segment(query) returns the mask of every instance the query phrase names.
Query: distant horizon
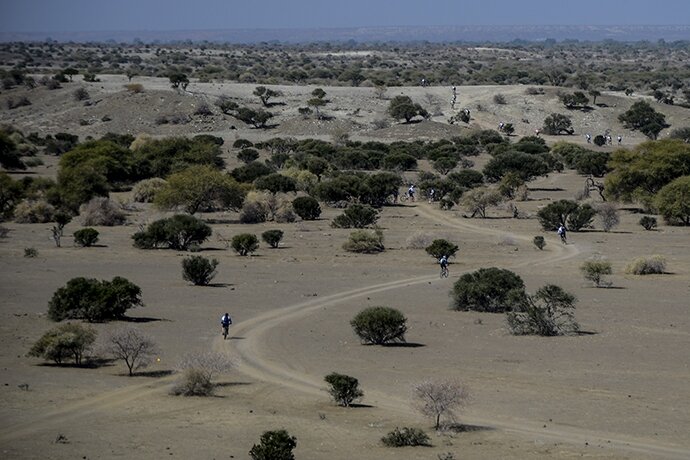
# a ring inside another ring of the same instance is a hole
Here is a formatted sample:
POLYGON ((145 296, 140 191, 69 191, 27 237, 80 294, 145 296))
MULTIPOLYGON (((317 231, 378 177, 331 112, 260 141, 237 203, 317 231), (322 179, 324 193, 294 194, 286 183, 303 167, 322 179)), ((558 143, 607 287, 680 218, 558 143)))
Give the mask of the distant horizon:
POLYGON ((503 43, 516 41, 539 42, 547 40, 593 42, 608 40, 623 42, 654 41, 660 40, 675 41, 690 41, 690 25, 669 24, 665 25, 558 25, 537 25, 523 24, 519 25, 390 26, 342 27, 299 27, 227 28, 160 30, 99 30, 72 32, 64 31, 14 32, 0 32, 0 42, 13 42, 17 41, 40 42, 50 39, 61 43, 72 42, 104 42, 133 43, 139 41, 146 43, 205 42, 235 44, 248 44, 264 42, 276 42, 288 44, 323 42, 353 42, 357 43, 386 42, 413 43, 421 42, 448 43, 457 42, 479 43, 492 42, 503 43))

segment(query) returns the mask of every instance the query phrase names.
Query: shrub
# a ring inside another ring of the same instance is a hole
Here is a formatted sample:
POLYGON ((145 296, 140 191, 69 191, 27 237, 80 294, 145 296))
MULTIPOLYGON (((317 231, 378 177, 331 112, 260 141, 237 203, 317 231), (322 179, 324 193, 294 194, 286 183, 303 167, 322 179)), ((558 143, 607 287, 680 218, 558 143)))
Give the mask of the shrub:
POLYGON ((406 322, 407 320, 401 312, 395 309, 383 306, 373 306, 360 311, 350 322, 356 335, 360 338, 363 343, 380 345, 399 342, 405 342, 405 334, 407 330, 406 322))
POLYGON ((568 200, 559 200, 548 205, 537 212, 538 219, 544 230, 555 230, 559 227, 561 223, 565 224, 569 215, 577 210, 579 206, 576 202, 568 200))
POLYGON ((86 203, 81 205, 79 209, 80 220, 83 226, 109 226, 122 225, 126 220, 125 215, 121 208, 121 206, 109 198, 105 197, 94 197, 86 203))
POLYGON ((233 368, 234 364, 225 354, 214 352, 205 352, 201 353, 191 353, 186 355, 177 366, 177 370, 183 373, 182 377, 172 389, 172 394, 176 395, 191 396, 212 396, 214 389, 213 378, 220 373, 226 372, 233 368))
POLYGON ((661 214, 664 218, 666 222, 672 225, 690 225, 690 195, 690 175, 686 175, 677 178, 663 187, 657 194, 655 198, 655 204, 661 214))
POLYGON ((155 194, 164 187, 166 183, 164 179, 156 177, 156 178, 145 179, 135 184, 132 190, 132 197, 135 202, 144 203, 149 203, 154 201, 155 194))
POLYGON ((244 224, 252 224, 264 222, 267 220, 268 214, 267 210, 263 203, 257 202, 248 201, 244 203, 244 204, 240 213, 239 218, 240 222, 244 224))
POLYGON ((104 349, 109 355, 118 360, 124 361, 128 369, 129 376, 133 376, 135 370, 148 366, 157 352, 157 347, 151 338, 134 328, 121 328, 109 334, 105 341, 104 349))
POLYGON ((75 101, 81 101, 86 100, 90 98, 88 91, 85 88, 81 87, 74 90, 73 95, 75 101))
POLYGON ((324 379, 330 386, 328 391, 338 405, 348 407, 356 400, 362 397, 363 393, 359 388, 359 383, 357 378, 345 375, 336 373, 332 373, 328 375, 324 379))
POLYGON ((577 207, 569 216, 567 220, 567 225, 569 230, 574 231, 578 231, 583 228, 590 227, 593 219, 597 212, 591 205, 587 204, 582 204, 577 207))
POLYGON ((82 365, 83 355, 90 350, 96 338, 96 333, 94 329, 90 327, 77 324, 68 323, 54 328, 45 333, 32 347, 28 353, 29 356, 38 357, 53 361, 57 364, 62 364, 64 360, 71 357, 76 365, 82 365))
POLYGON ((596 209, 596 212, 600 219, 605 232, 609 231, 620 223, 620 220, 617 207, 613 203, 605 202, 598 205, 596 209))
POLYGON ((602 283, 602 276, 612 274, 612 266, 609 261, 601 260, 590 260, 584 262, 580 268, 586 280, 592 281, 598 288, 602 283))
POLYGON ((497 313, 506 311, 511 309, 513 296, 524 293, 524 283, 520 276, 508 270, 493 267, 489 268, 482 268, 474 272, 464 274, 454 285, 451 294, 453 298, 452 308, 456 310, 488 312, 497 313))
POLYGON ((535 236, 533 240, 533 243, 539 250, 543 250, 546 245, 545 237, 541 236, 535 236))
POLYGON ((552 336, 569 334, 578 332, 579 326, 575 320, 573 312, 576 299, 573 295, 554 285, 546 285, 538 290, 534 296, 522 295, 515 305, 513 311, 507 313, 507 322, 512 335, 529 335, 552 336))
POLYGON ((496 104, 501 105, 505 105, 506 103, 506 99, 504 95, 500 93, 498 93, 493 96, 493 102, 496 104))
POLYGON ((466 192, 462 197, 462 204, 467 208, 468 212, 472 212, 471 217, 478 215, 482 218, 486 218, 486 211, 488 207, 497 205, 502 202, 504 198, 498 190, 486 187, 479 187, 466 192))
POLYGON ((381 252, 385 250, 383 242, 383 235, 381 230, 377 229, 374 231, 358 230, 351 233, 348 240, 343 245, 343 249, 350 252, 372 254, 381 252))
POLYGON ((295 222, 297 217, 293 210, 292 206, 288 203, 281 206, 275 211, 274 216, 274 220, 279 223, 295 222))
POLYGON ((643 257, 637 258, 627 265, 625 272, 629 274, 641 275, 654 274, 664 274, 666 266, 666 261, 664 257, 657 255, 649 257, 643 257))
POLYGON ((421 429, 404 427, 401 429, 396 428, 385 436, 381 438, 382 443, 387 447, 425 446, 431 446, 430 437, 421 429))
POLYGON ((212 233, 211 227, 200 220, 188 215, 176 215, 169 218, 159 220, 152 223, 145 230, 135 233, 132 238, 134 239, 134 246, 141 249, 168 248, 178 250, 186 250, 192 245, 201 245, 212 233))
POLYGON ((343 214, 336 217, 332 222, 332 226, 336 228, 364 228, 374 224, 378 219, 378 211, 370 206, 369 205, 353 204, 344 210, 343 214))
POLYGON ((638 101, 633 104, 628 111, 625 112, 618 117, 626 129, 638 130, 647 136, 651 139, 655 140, 661 130, 668 126, 664 115, 654 110, 648 102, 644 101, 638 101))
POLYGON ((19 203, 14 210, 14 221, 20 223, 45 223, 53 221, 55 212, 55 208, 42 198, 38 200, 26 200, 19 203))
POLYGON ((98 241, 99 233, 98 231, 92 228, 86 228, 75 231, 73 235, 75 243, 83 247, 90 247, 94 245, 98 241))
POLYGON ((459 248, 458 246, 447 240, 443 239, 435 239, 430 245, 425 248, 425 251, 431 256, 438 260, 445 255, 447 258, 454 257, 459 248))
POLYGON ((306 220, 315 220, 319 218, 321 214, 321 209, 319 204, 317 200, 312 197, 308 196, 304 196, 302 197, 298 197, 293 200, 292 205, 295 212, 301 219, 306 220))
POLYGON ((241 256, 246 256, 246 255, 254 252, 259 247, 259 243, 256 235, 246 233, 240 234, 234 236, 231 241, 231 247, 241 256))
POLYGON ((436 240, 433 235, 423 232, 419 231, 415 233, 406 239, 406 247, 410 249, 424 249, 429 246, 432 242, 436 240))
POLYGON ((279 230, 268 230, 262 233, 262 239, 273 248, 278 248, 279 244, 283 237, 284 233, 282 230, 279 230))
POLYGON ((27 247, 29 248, 24 248, 24 257, 29 258, 34 258, 38 256, 38 250, 33 247, 27 247))
POLYGON ((657 226, 657 221, 655 217, 648 216, 644 216, 640 218, 639 223, 645 230, 650 231, 656 228, 657 226))
POLYGON ((90 322, 123 318, 128 309, 138 306, 143 306, 140 287, 121 277, 116 277, 109 281, 102 281, 92 278, 77 277, 70 280, 66 285, 55 292, 49 303, 48 315, 51 320, 60 322, 65 319, 84 319, 90 322))
POLYGON ((192 256, 182 260, 183 279, 197 285, 205 286, 209 284, 216 274, 215 270, 219 262, 215 259, 207 259, 201 256, 192 256))
POLYGON ((432 381, 428 380, 417 384, 413 387, 413 391, 415 399, 414 405, 422 414, 433 419, 437 430, 440 428, 441 416, 445 415, 454 421, 455 417, 455 409, 467 403, 469 396, 467 389, 459 382, 452 380, 442 380, 432 381))
POLYGON ((274 194, 281 192, 284 193, 296 191, 297 184, 296 180, 291 177, 277 173, 273 173, 257 178, 254 182, 255 188, 259 190, 266 190, 274 194))
POLYGON ((128 83, 130 84, 125 84, 124 87, 127 91, 133 94, 143 93, 144 89, 143 85, 139 83, 128 83))
POLYGON ((256 149, 250 148, 244 148, 237 153, 237 159, 246 164, 253 162, 259 158, 259 153, 256 149))
POLYGON ((253 460, 295 460, 292 451, 297 445, 295 436, 290 436, 286 430, 275 430, 273 431, 267 431, 262 434, 259 444, 255 444, 248 453, 253 460))

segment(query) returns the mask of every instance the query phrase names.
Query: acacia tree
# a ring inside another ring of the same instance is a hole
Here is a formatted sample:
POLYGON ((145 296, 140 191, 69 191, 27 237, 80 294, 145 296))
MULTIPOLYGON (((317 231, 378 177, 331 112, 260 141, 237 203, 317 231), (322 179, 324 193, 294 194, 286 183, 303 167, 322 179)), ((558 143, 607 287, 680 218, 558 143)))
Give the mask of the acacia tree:
POLYGON ((660 213, 668 223, 679 225, 690 225, 690 175, 686 175, 678 178, 663 187, 656 196, 655 203, 660 213))
POLYGON ((124 361, 128 369, 129 376, 133 376, 135 370, 146 367, 152 360, 158 350, 152 339, 135 328, 123 328, 112 332, 106 340, 105 350, 116 359, 124 361))
POLYGON ((471 217, 478 215, 482 218, 486 218, 486 211, 488 207, 497 205, 503 201, 503 197, 498 190, 486 187, 479 187, 466 192, 462 197, 462 204, 472 213, 471 217))
POLYGON ((455 422, 455 410, 468 402, 469 398, 469 394, 465 386, 454 380, 428 380, 417 384, 413 388, 415 400, 414 405, 423 415, 433 419, 435 422, 435 429, 439 430, 442 416, 448 417, 455 422))
POLYGON ((626 128, 634 130, 638 130, 651 139, 655 140, 662 129, 668 127, 664 115, 658 112, 646 101, 638 101, 631 106, 629 110, 625 112, 618 117, 626 128))
POLYGON ((185 91, 189 83, 188 77, 183 73, 176 72, 169 75, 169 80, 171 84, 172 88, 176 89, 180 87, 185 91))
POLYGON ((409 96, 400 95, 393 98, 390 103, 388 109, 388 113, 395 119, 404 119, 407 124, 416 116, 421 116, 424 118, 428 118, 429 114, 419 103, 414 103, 409 96))
POLYGON ((572 135, 574 131, 572 127, 572 122, 570 117, 565 115, 556 113, 553 113, 544 119, 544 124, 542 129, 545 134, 554 135, 559 135, 563 133, 572 135))
POLYGON ((325 106, 329 101, 325 99, 326 93, 322 88, 316 88, 311 92, 312 98, 307 101, 307 105, 314 108, 316 110, 317 118, 320 119, 323 117, 320 111, 320 108, 325 106))
POLYGON ((270 106, 268 102, 270 98, 282 96, 282 92, 270 89, 263 86, 257 86, 254 91, 253 94, 259 98, 264 106, 266 107, 270 106))
POLYGON ((201 210, 224 209, 239 210, 242 206, 246 192, 232 177, 209 166, 201 165, 195 165, 168 177, 167 181, 155 195, 154 202, 157 207, 166 210, 173 210, 181 207, 187 212, 192 215, 201 210))

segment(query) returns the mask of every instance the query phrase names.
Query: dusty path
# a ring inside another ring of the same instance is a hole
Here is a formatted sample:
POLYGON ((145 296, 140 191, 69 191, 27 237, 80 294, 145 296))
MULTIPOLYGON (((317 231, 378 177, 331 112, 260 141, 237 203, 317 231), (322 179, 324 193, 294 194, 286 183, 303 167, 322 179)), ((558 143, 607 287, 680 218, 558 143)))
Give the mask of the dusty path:
MULTIPOLYGON (((313 300, 270 312, 237 324, 233 329, 233 335, 244 340, 228 342, 216 339, 212 347, 218 350, 229 349, 230 353, 238 359, 238 370, 242 373, 256 379, 309 394, 323 395, 322 376, 310 375, 293 371, 272 359, 263 344, 266 335, 274 328, 344 302, 401 287, 439 281, 437 276, 431 275, 378 284, 345 291, 322 298, 313 300)), ((564 442, 576 445, 591 445, 623 450, 652 456, 656 458, 690 459, 690 448, 673 447, 617 434, 613 436, 569 426, 552 426, 546 429, 541 422, 513 417, 507 420, 476 417, 464 417, 468 423, 490 427, 544 441, 564 442)), ((474 224, 468 219, 449 218, 447 213, 422 203, 416 209, 421 215, 450 227, 491 236, 501 236, 507 234, 500 230, 484 228, 474 224)), ((514 267, 553 264, 577 256, 580 252, 576 245, 554 244, 555 252, 537 260, 528 259, 511 266, 514 267)), ((378 402, 377 406, 394 413, 409 413, 407 401, 384 392, 368 390, 368 394, 373 395, 378 402)), ((531 236, 517 235, 518 239, 531 243, 531 236)))

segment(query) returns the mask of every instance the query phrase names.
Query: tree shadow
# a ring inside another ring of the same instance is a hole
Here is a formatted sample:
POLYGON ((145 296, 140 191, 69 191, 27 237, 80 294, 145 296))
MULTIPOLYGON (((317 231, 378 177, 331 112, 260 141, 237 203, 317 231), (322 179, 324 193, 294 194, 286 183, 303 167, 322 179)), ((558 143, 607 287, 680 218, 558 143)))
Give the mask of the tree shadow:
POLYGON ((85 369, 95 369, 112 366, 114 365, 115 359, 110 358, 88 357, 83 360, 82 364, 76 364, 73 362, 67 362, 59 364, 54 362, 48 362, 40 363, 39 366, 44 367, 66 368, 85 369))
POLYGON ((375 406, 367 404, 359 403, 352 403, 347 407, 356 408, 374 408, 375 406))
POLYGON ((228 340, 244 340, 245 338, 246 337, 236 336, 230 336, 229 335, 228 340))
MULTIPOLYGON (((161 378, 166 377, 172 375, 174 372, 174 370, 157 370, 155 371, 144 371, 134 372, 133 377, 161 378)), ((127 373, 122 375, 128 375, 127 373)))
POLYGON ((440 431, 450 431, 456 433, 476 432, 485 431, 492 431, 496 428, 486 426, 466 424, 460 423, 448 423, 450 424, 445 424, 440 427, 440 431))
POLYGON ((284 102, 268 102, 264 105, 268 108, 274 107, 277 106, 284 106, 288 105, 284 102))
POLYGON ((137 317, 123 316, 123 317, 119 319, 124 322, 139 323, 145 323, 163 321, 169 321, 171 320, 160 319, 162 318, 146 317, 137 317))
POLYGON ((621 211, 627 211, 636 214, 647 214, 644 210, 643 208, 637 207, 622 207, 618 209, 621 211))
POLYGON ((235 286, 231 283, 208 283, 205 287, 221 288, 235 286))
POLYGON ((551 192, 564 191, 564 189, 559 187, 547 188, 549 187, 539 187, 537 188, 530 188, 527 190, 532 191, 542 191, 551 192))
POLYGON ((215 387, 224 388, 240 386, 247 386, 255 384, 252 382, 218 382, 214 384, 215 387))
POLYGON ((586 335, 596 335, 599 333, 595 331, 590 331, 580 330, 578 331, 573 333, 573 335, 581 336, 586 335))
POLYGON ((425 347, 426 345, 418 343, 410 342, 402 342, 398 343, 390 343, 382 344, 381 346, 389 348, 414 348, 425 347))
POLYGON ((203 221, 210 225, 217 224, 240 224, 240 223, 239 219, 232 219, 210 218, 208 219, 203 219, 203 221))
POLYGON ((216 247, 207 247, 203 248, 200 248, 199 252, 217 252, 224 251, 228 250, 226 248, 216 247))

